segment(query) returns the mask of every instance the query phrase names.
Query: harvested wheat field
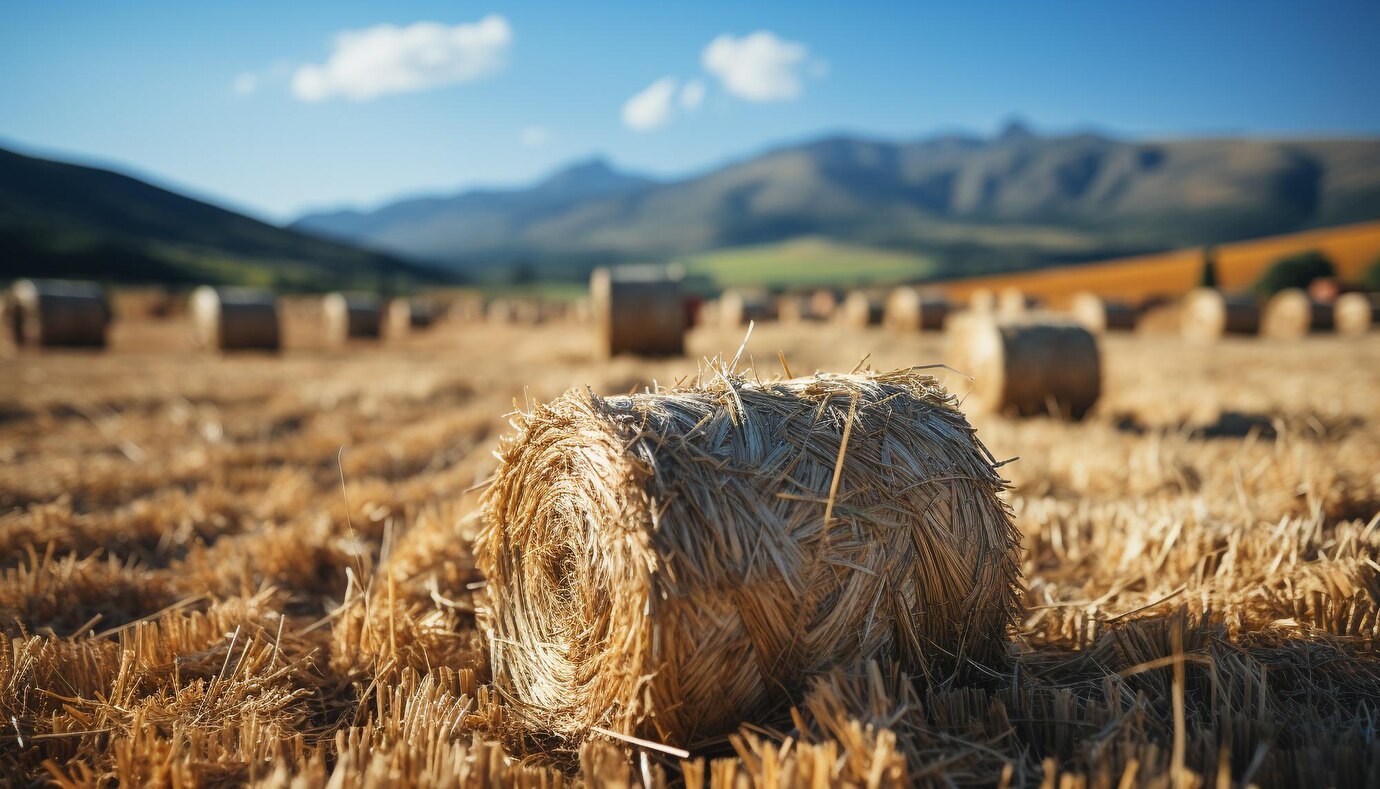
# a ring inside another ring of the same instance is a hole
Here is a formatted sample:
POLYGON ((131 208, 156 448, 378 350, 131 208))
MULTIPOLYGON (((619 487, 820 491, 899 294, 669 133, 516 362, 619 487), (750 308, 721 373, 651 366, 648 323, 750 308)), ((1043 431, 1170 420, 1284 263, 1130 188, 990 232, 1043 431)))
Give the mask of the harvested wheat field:
POLYGON ((744 329, 697 328, 686 335, 687 357, 595 360, 593 326, 445 323, 385 345, 363 341, 328 350, 288 305, 282 354, 198 354, 182 321, 115 321, 107 351, 8 352, 0 361, 0 766, 4 783, 311 786, 658 785, 1380 786, 1380 342, 1318 335, 1287 342, 1233 336, 1207 347, 1172 336, 1103 336, 1101 398, 1082 422, 976 414, 961 413, 967 381, 937 368, 887 372, 944 362, 943 337, 818 323, 758 326, 735 364, 744 329), (551 496, 582 496, 584 521, 529 512, 520 464, 551 456, 652 480, 656 491, 710 491, 661 511, 622 488, 548 475, 551 496), (674 616, 676 639, 704 634, 714 653, 660 668, 649 624, 674 616), (513 641, 514 601, 550 607, 542 643, 513 641), (596 588, 563 589, 615 570, 651 582, 613 587, 610 620, 596 588), (869 553, 870 534, 903 527, 927 538, 869 553), (739 462, 778 469, 797 489, 753 473, 739 462), (657 466, 628 465, 623 452, 640 445, 657 466), (623 528, 606 514, 633 507, 642 519, 623 528), (579 529, 593 529, 609 550, 590 553, 579 529), (784 519, 757 531, 743 512, 784 519), (615 659, 620 638, 642 661, 615 659), (548 686, 518 687, 540 670, 548 686), (704 511, 730 495, 736 510, 704 511), (935 605, 931 590, 960 590, 935 605))

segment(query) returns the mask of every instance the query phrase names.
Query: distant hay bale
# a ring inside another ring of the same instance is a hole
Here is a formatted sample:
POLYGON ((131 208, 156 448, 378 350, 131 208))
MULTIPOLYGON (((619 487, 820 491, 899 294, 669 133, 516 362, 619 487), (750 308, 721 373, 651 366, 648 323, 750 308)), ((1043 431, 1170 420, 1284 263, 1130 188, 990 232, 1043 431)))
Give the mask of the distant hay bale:
POLYGON ((107 331, 112 315, 103 289, 95 282, 35 279, 23 279, 15 282, 11 288, 9 318, 15 343, 20 346, 43 347, 106 347, 107 331))
POLYGON ((1080 292, 1074 296, 1070 306, 1070 313, 1076 321, 1097 335, 1109 331, 1133 331, 1136 327, 1139 311, 1134 307, 1124 302, 1106 299, 1091 292, 1080 292))
POLYGON ((382 317, 381 336, 390 339, 398 339, 406 337, 411 333, 413 322, 413 305, 409 298, 396 297, 387 300, 382 309, 382 317))
POLYGON ((1260 310, 1258 304, 1249 296, 1227 296, 1216 290, 1208 288, 1198 288, 1185 295, 1180 305, 1180 327, 1184 338, 1199 342, 1211 342, 1227 334, 1253 335, 1258 333, 1260 326, 1260 310))
POLYGON ((243 288, 201 286, 194 290, 189 300, 190 307, 193 342, 196 347, 209 350, 278 350, 281 346, 281 323, 277 298, 272 292, 243 288))
POLYGON ((985 288, 978 288, 971 292, 968 302, 968 309, 973 312, 978 313, 992 313, 997 311, 998 303, 997 295, 989 289, 985 288))
POLYGON ((777 316, 777 304, 767 293, 739 290, 726 290, 718 300, 717 313, 718 324, 727 328, 734 328, 746 325, 751 322, 759 323, 775 320, 777 316))
POLYGON ((937 296, 927 296, 917 289, 909 286, 900 286, 889 292, 884 308, 883 324, 892 331, 906 333, 921 331, 937 331, 942 329, 945 319, 952 310, 952 305, 946 300, 937 296))
POLYGON ((1298 339, 1312 332, 1329 331, 1334 325, 1333 307, 1310 299, 1308 293, 1301 289, 1289 288, 1276 293, 1266 304, 1261 312, 1260 331, 1263 336, 1279 339, 1298 339))
POLYGON ((973 379, 972 390, 963 403, 985 412, 1027 416, 1056 413, 1069 419, 1081 419, 1097 401, 1101 392, 1101 360, 1097 338, 1083 326, 1072 322, 1042 317, 1013 318, 969 313, 958 316, 948 324, 946 364, 973 379))
POLYGON ((379 299, 373 295, 333 293, 323 297, 321 304, 324 316, 327 339, 333 344, 343 344, 350 339, 366 338, 375 339, 380 337, 382 326, 382 311, 379 299))
POLYGON ((842 297, 840 292, 833 289, 822 288, 815 291, 809 295, 810 312, 820 320, 831 320, 841 305, 842 297))
POLYGON ((1030 311, 1038 306, 1038 300, 1025 294, 1018 289, 1009 287, 1001 290, 997 297, 996 312, 1001 315, 1009 317, 1018 317, 1030 311))
POLYGON ((1334 320, 1338 333, 1349 336, 1361 336, 1366 334, 1375 326, 1380 323, 1380 298, 1375 294, 1353 292, 1340 295, 1335 302, 1334 311, 1334 320))
POLYGON ((591 297, 594 304, 596 320, 597 349, 600 355, 610 357, 625 353, 653 356, 680 355, 684 352, 684 338, 687 326, 687 312, 680 286, 680 272, 659 266, 626 266, 613 269, 597 268, 591 276, 591 297))
POLYGON ((811 321, 818 321, 823 318, 814 311, 811 297, 804 294, 783 294, 776 300, 778 319, 784 323, 795 323, 811 321))
POLYGON ((995 665, 1003 662, 1018 600, 1018 541, 991 458, 950 396, 931 378, 911 370, 871 375, 832 375, 763 383, 737 378, 681 389, 603 398, 578 388, 516 419, 517 434, 501 443, 499 468, 485 495, 477 556, 489 588, 484 618, 495 680, 515 719, 528 729, 572 742, 597 726, 685 747, 771 715, 800 693, 812 673, 873 658, 894 660, 913 676, 948 677, 968 664, 995 665))
POLYGON ((860 290, 850 292, 836 311, 836 317, 839 322, 847 326, 857 328, 864 328, 881 324, 884 312, 884 305, 882 297, 860 290))

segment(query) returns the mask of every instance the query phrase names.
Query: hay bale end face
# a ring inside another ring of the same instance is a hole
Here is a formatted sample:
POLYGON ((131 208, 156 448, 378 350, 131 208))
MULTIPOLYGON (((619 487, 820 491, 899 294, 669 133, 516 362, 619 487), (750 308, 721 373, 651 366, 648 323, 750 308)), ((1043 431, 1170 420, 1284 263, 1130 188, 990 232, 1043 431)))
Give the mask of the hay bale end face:
POLYGON ((625 353, 652 356, 673 356, 683 354, 687 320, 686 304, 681 292, 678 272, 657 266, 626 266, 614 269, 601 268, 594 271, 591 277, 591 297, 594 304, 597 328, 597 350, 600 356, 610 357, 625 353))
POLYGON ((1360 292, 1340 294, 1334 305, 1334 320, 1338 333, 1347 336, 1363 336, 1380 323, 1380 295, 1360 292))
POLYGON ((490 591, 483 624, 489 634, 494 678, 523 727, 573 744, 596 726, 687 747, 778 711, 817 671, 870 658, 892 658, 915 676, 944 678, 966 666, 1001 664, 1018 604, 1018 541, 992 460, 947 392, 928 376, 903 371, 873 375, 827 375, 763 383, 743 379, 606 399, 576 389, 516 420, 517 434, 501 443, 499 469, 484 498, 478 557, 490 591))
POLYGON ((1198 288, 1185 295, 1181 303, 1179 312, 1181 332, 1185 338, 1199 342, 1212 342, 1227 334, 1256 335, 1260 328, 1260 309, 1255 300, 1247 296, 1227 296, 1216 290, 1208 288, 1198 288))
POLYGON ((1136 327, 1139 311, 1134 307, 1124 302, 1106 299, 1093 293, 1082 292, 1075 295, 1070 305, 1070 313, 1076 321, 1097 335, 1109 331, 1133 331, 1136 327))
POLYGON ((399 297, 389 299, 384 303, 382 317, 381 335, 389 339, 401 339, 407 337, 411 332, 413 327, 414 307, 410 299, 399 297))
POLYGON ((1019 416, 1056 414, 1068 419, 1081 419, 1097 401, 1101 392, 1101 357, 1096 337, 1079 323, 1043 318, 1003 318, 968 312, 948 322, 946 364, 973 379, 971 391, 963 403, 981 411, 1019 416))
POLYGON ((44 347, 85 347, 104 348, 107 343, 107 330, 113 315, 103 289, 98 283, 83 281, 26 279, 16 281, 11 288, 9 318, 15 343, 21 346, 44 347))
POLYGON ((373 295, 332 293, 322 298, 322 305, 328 341, 333 344, 343 344, 350 339, 364 338, 375 339, 380 337, 383 322, 381 302, 373 295))
POLYGON ((996 312, 1002 316, 1013 317, 1019 317, 1038 307, 1039 303, 1034 297, 1028 296, 1018 289, 1009 287, 1001 290, 996 299, 996 312))
POLYGON ((915 287, 904 286, 893 289, 888 295, 884 308, 883 325, 893 332, 908 333, 920 331, 937 331, 942 329, 945 320, 952 310, 952 305, 946 300, 937 296, 923 294, 915 287))
POLYGON ((836 311, 837 320, 844 325, 855 328, 864 328, 880 325, 884 314, 884 302, 881 297, 862 291, 851 291, 836 311))
POLYGON ((189 301, 191 316, 193 343, 199 348, 211 350, 278 350, 281 346, 281 326, 277 298, 272 292, 249 289, 202 286, 194 290, 189 301))
POLYGON ((726 328, 735 328, 746 325, 750 322, 760 323, 777 319, 777 304, 767 293, 736 290, 728 290, 723 293, 717 304, 717 323, 726 328))
POLYGON ((1280 291, 1267 302, 1261 313, 1260 330, 1262 335, 1278 339, 1298 339, 1312 332, 1330 331, 1333 327, 1334 318, 1332 305, 1313 301, 1303 289, 1291 288, 1280 291))

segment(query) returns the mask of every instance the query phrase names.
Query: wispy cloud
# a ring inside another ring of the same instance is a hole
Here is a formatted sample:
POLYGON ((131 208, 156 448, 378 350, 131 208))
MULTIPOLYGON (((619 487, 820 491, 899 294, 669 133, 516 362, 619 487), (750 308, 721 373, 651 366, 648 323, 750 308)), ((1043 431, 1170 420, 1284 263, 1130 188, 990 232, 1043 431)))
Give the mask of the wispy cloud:
POLYGON ((682 109, 693 112, 701 106, 706 94, 706 87, 703 81, 699 79, 691 79, 684 84, 679 93, 679 103, 682 109))
POLYGON ((671 119, 673 112, 673 103, 680 83, 675 77, 667 76, 656 81, 632 97, 623 105, 621 114, 624 125, 636 131, 650 131, 666 125, 671 119))
POLYGON ((743 100, 753 102, 770 102, 796 99, 803 91, 803 81, 800 73, 809 56, 808 48, 804 44, 782 40, 770 31, 761 30, 742 37, 724 34, 713 39, 703 51, 701 61, 704 68, 719 79, 725 91, 743 100))
POLYGON ((421 91, 479 79, 504 69, 513 40, 512 28, 503 16, 490 14, 477 22, 451 26, 433 22, 419 22, 404 27, 381 25, 361 30, 343 31, 336 35, 331 53, 325 63, 301 65, 292 76, 292 92, 300 100, 313 102, 338 97, 361 101, 391 94, 421 91))
POLYGON ((551 135, 548 129, 541 126, 533 125, 525 127, 521 130, 520 137, 521 143, 526 147, 536 148, 545 146, 550 141, 551 135))
POLYGON ((256 74, 249 72, 244 72, 237 75, 232 84, 232 90, 235 95, 240 96, 247 96, 256 92, 259 85, 259 80, 256 74))

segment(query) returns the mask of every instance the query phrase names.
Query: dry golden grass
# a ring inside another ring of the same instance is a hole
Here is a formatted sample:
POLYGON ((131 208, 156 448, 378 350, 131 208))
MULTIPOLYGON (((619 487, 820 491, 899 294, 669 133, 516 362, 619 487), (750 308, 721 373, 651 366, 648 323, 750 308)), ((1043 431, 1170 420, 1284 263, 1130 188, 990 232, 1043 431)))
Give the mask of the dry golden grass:
MULTIPOLYGON (((1082 423, 974 417, 977 429, 1013 484, 1006 496, 1024 540, 1025 593, 1005 672, 917 681, 886 661, 837 667, 812 680, 805 693, 686 760, 624 741, 587 740, 576 753, 545 753, 537 740, 512 737, 514 713, 491 680, 490 647, 475 624, 487 593, 472 550, 479 496, 510 413, 583 385, 604 396, 695 375, 692 359, 591 361, 589 327, 446 324, 397 344, 318 352, 289 319, 285 354, 208 356, 189 351, 184 325, 116 321, 110 353, 21 354, 0 360, 0 783, 69 784, 449 785, 688 784, 1148 785, 1374 786, 1380 783, 1380 640, 1380 344, 1320 336, 1287 343, 1233 337, 1207 348, 1166 336, 1105 336, 1103 399, 1082 423)), ((764 376, 780 370, 779 350, 794 374, 852 370, 864 356, 878 370, 942 361, 940 337, 798 324, 757 328, 744 358, 764 376)), ((738 348, 740 330, 696 329, 687 339, 695 357, 738 348)), ((967 382, 948 377, 960 398, 967 382)))

